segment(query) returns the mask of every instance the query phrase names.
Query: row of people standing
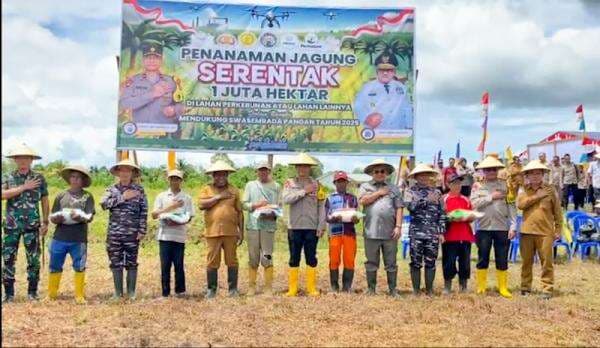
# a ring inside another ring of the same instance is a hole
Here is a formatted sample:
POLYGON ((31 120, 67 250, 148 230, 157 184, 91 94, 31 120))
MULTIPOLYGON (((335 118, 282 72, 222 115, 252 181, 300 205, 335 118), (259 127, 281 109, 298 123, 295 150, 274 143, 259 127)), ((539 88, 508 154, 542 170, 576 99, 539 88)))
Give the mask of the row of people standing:
MULTIPOLYGON (((361 185, 357 198, 347 191, 348 175, 339 171, 334 177, 336 191, 327 198, 319 188, 318 181, 310 177, 310 169, 318 163, 306 154, 300 154, 290 164, 296 166, 297 176, 285 182, 280 200, 279 187, 271 178, 269 164, 261 164, 257 166, 258 179, 247 184, 242 198, 240 192, 227 182, 229 173, 236 169, 223 162, 216 162, 207 171, 214 181, 201 189, 198 204, 204 212, 207 250, 207 297, 215 297, 222 249, 227 267, 229 296, 238 296, 238 279, 237 247, 244 239, 244 210, 250 212, 245 229, 248 231, 250 295, 255 292, 258 267, 261 264, 265 270, 265 292, 272 292, 274 232, 281 202, 290 205, 288 222, 289 259, 288 297, 297 295, 301 253, 304 252, 306 264, 306 292, 311 297, 320 294, 317 288, 317 243, 329 223, 329 270, 332 289, 339 290, 339 268, 343 261, 342 290, 351 291, 356 253, 356 216, 349 221, 342 220, 336 213, 344 209, 357 209, 361 204, 366 215, 364 223, 364 243, 368 293, 375 294, 378 270, 382 256, 390 295, 397 296, 397 263, 396 262, 398 240, 402 232, 403 208, 407 208, 412 220, 409 228, 411 246, 410 280, 413 282, 413 291, 418 295, 424 267, 426 293, 432 294, 439 243, 442 243, 445 291, 449 293, 452 279, 458 272, 461 291, 467 289, 470 243, 474 240, 469 224, 447 223, 447 213, 455 208, 469 209, 469 198, 460 195, 463 176, 453 174, 447 179, 452 190, 445 196, 431 184, 436 170, 420 163, 409 175, 416 185, 403 189, 389 183, 388 178, 395 168, 379 159, 365 168, 372 180, 361 185)), ((127 159, 110 168, 119 182, 108 187, 99 205, 110 212, 106 245, 114 282, 114 299, 124 297, 124 269, 126 272, 127 297, 135 298, 139 244, 147 232, 148 203, 143 188, 135 181, 140 174, 139 166, 127 159)), ((42 204, 43 217, 41 225, 38 204, 48 194, 43 178, 29 169, 33 158, 40 158, 27 148, 19 149, 11 155, 20 167, 3 181, 2 199, 7 199, 7 229, 5 229, 5 272, 3 274, 6 300, 14 297, 14 256, 17 248, 10 242, 21 234, 27 235, 26 246, 28 249, 29 298, 37 298, 37 280, 39 279, 39 244, 31 249, 27 241, 39 234, 13 223, 26 221, 39 227, 43 237, 49 211, 42 204)), ((75 272, 75 293, 77 302, 84 302, 84 273, 87 250, 87 226, 94 216, 94 198, 84 188, 92 183, 86 168, 76 166, 67 167, 62 173, 70 189, 58 193, 52 211, 58 213, 65 208, 78 209, 85 214, 69 216, 76 224, 64 224, 68 217, 53 213, 52 222, 58 225, 50 249, 49 298, 56 298, 66 254, 71 255, 75 272)), ((490 156, 478 168, 486 172, 486 181, 471 194, 474 208, 485 212, 476 238, 479 251, 477 293, 484 293, 489 254, 493 244, 496 255, 500 295, 511 297, 507 289, 506 258, 507 254, 506 240, 515 232, 507 223, 511 209, 506 200, 506 186, 496 180, 493 175, 503 166, 490 156)), ((182 172, 172 171, 168 173, 170 189, 158 196, 151 214, 153 218, 160 219, 158 238, 160 244, 162 296, 170 295, 170 268, 175 267, 175 294, 185 294, 184 245, 188 224, 195 214, 191 197, 181 190, 182 172), (162 218, 164 214, 182 214, 186 219, 162 218)), ((549 226, 546 220, 548 207, 554 207, 550 189, 539 187, 530 194, 526 191, 518 198, 522 209, 536 209, 542 212, 524 216, 527 221, 533 221, 531 234, 555 232, 559 218, 549 226)), ((535 236, 522 244, 524 259, 539 249, 545 274, 544 293, 551 294, 551 269, 547 269, 547 246, 535 236)), ((524 261, 522 289, 525 293, 532 286, 526 267, 532 267, 524 261)), ((544 166, 524 168, 524 173, 547 169, 544 166)))

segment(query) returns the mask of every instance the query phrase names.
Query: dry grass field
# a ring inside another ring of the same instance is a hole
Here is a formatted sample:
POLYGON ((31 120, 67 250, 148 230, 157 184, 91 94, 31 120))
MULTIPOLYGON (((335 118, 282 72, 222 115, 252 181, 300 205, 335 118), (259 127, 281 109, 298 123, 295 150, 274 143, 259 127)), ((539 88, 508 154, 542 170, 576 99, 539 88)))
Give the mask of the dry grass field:
MULTIPOLYGON (((149 237, 141 250, 137 300, 133 302, 110 303, 112 280, 103 241, 106 213, 100 211, 92 227, 89 246, 87 288, 88 305, 79 306, 73 303, 72 269, 68 258, 62 280, 59 300, 49 303, 43 301, 32 303, 26 301, 25 257, 21 249, 18 260, 16 303, 2 306, 2 346, 600 346, 600 263, 594 260, 582 262, 578 259, 568 262, 561 259, 555 269, 557 296, 547 302, 535 295, 525 298, 518 294, 520 264, 510 264, 510 282, 515 298, 509 301, 495 294, 495 277, 492 271, 489 279, 490 291, 486 296, 475 296, 471 280, 468 294, 441 295, 442 281, 440 266, 436 280, 436 295, 432 298, 411 295, 407 260, 403 260, 399 252, 399 286, 403 296, 394 300, 385 295, 385 275, 380 271, 378 296, 365 296, 364 258, 360 239, 353 295, 328 293, 327 240, 319 242, 319 286, 323 294, 318 298, 287 298, 282 295, 286 289, 288 251, 285 234, 279 230, 275 254, 276 276, 275 295, 244 296, 247 286, 246 266, 247 254, 245 244, 239 249, 241 298, 227 298, 225 269, 221 268, 219 296, 212 300, 204 300, 205 278, 205 244, 195 236, 186 248, 186 270, 188 298, 160 299, 160 275, 157 243, 149 237)), ((40 297, 46 294, 47 270, 43 270, 40 297)), ((535 266, 534 286, 539 289, 539 265, 535 266)), ((201 222, 194 222, 194 228, 199 229, 201 222)), ((156 192, 150 192, 151 201, 156 192)))

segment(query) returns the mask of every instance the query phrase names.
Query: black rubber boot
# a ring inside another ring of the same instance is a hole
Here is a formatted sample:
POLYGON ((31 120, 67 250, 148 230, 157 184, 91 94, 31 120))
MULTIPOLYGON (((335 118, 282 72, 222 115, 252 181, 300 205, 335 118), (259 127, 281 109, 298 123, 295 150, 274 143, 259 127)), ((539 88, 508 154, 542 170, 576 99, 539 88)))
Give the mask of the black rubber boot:
POLYGON ((412 284, 413 288, 413 294, 415 295, 419 295, 420 291, 421 276, 421 272, 419 268, 411 267, 410 271, 412 284))
POLYGON ((342 291, 345 292, 351 292, 352 282, 353 282, 354 270, 346 269, 343 270, 342 279, 342 291))
POLYGON ((395 272, 387 272, 387 278, 389 293, 389 295, 393 297, 397 297, 398 296, 398 292, 396 288, 397 286, 397 271, 393 271, 395 272))
POLYGON ((227 273, 228 275, 228 283, 229 297, 235 297, 239 296, 239 292, 237 287, 238 281, 238 268, 236 267, 228 267, 227 273))
POLYGON ((339 270, 335 269, 336 270, 330 270, 330 282, 332 291, 337 292, 339 292, 340 288, 339 287, 339 270))
POLYGON ((213 298, 216 296, 218 284, 218 269, 215 269, 207 268, 207 291, 206 298, 213 298))
POLYGON ((131 301, 136 299, 136 293, 137 273, 137 269, 128 269, 127 272, 126 280, 127 284, 127 291, 128 297, 131 301))
POLYGON ((433 284, 435 277, 435 268, 425 268, 425 276, 426 294, 429 296, 433 295, 433 284))
POLYGON ((39 300, 38 293, 37 295, 38 289, 38 282, 37 280, 35 281, 30 281, 28 284, 28 299, 31 301, 35 301, 39 300))
POLYGON ((463 293, 467 291, 467 285, 468 279, 459 279, 459 288, 461 293, 463 293))
POLYGON ((452 280, 444 280, 444 287, 443 294, 446 295, 450 295, 452 291, 452 280))
POLYGON ((9 303, 14 302, 14 283, 4 283, 4 294, 3 303, 9 303))
POLYGON ((368 289, 367 294, 371 295, 375 295, 376 293, 377 273, 376 271, 372 272, 367 271, 366 273, 368 289))
POLYGON ((113 299, 119 299, 119 298, 123 297, 123 270, 121 269, 113 269, 112 272, 113 275, 114 289, 113 299))

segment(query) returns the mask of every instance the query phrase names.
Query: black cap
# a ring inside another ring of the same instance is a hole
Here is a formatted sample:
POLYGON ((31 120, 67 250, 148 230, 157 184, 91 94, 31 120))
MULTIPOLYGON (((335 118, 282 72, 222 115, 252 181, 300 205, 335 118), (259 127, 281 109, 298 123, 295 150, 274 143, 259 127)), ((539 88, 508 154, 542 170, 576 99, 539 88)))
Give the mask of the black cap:
POLYGON ((448 183, 452 183, 458 181, 462 181, 464 177, 460 175, 456 174, 451 174, 448 178, 448 183))
POLYGON ((144 56, 151 55, 155 55, 162 56, 163 49, 162 45, 155 43, 143 43, 142 46, 142 51, 144 56))
POLYGON ((379 69, 395 69, 398 64, 397 57, 396 59, 395 55, 391 55, 386 53, 382 53, 382 54, 378 56, 374 62, 378 70, 379 69))

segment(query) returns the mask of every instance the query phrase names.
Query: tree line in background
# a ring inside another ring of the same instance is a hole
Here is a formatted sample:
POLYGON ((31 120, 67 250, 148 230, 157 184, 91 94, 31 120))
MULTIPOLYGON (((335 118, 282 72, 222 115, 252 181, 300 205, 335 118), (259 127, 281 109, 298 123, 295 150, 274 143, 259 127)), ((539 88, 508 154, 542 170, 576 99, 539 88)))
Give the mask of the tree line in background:
MULTIPOLYGON (((59 173, 70 163, 60 160, 50 162, 46 164, 34 163, 33 170, 42 173, 46 179, 49 187, 56 187, 64 189, 68 186, 59 173)), ((211 163, 217 160, 225 160, 239 170, 229 176, 229 182, 238 189, 243 189, 248 181, 256 180, 256 171, 252 165, 240 167, 235 164, 226 154, 218 153, 211 156, 211 163)), ((177 168, 184 172, 185 182, 185 186, 190 187, 200 187, 210 182, 212 178, 204 172, 204 168, 200 166, 196 166, 180 158, 177 162, 177 168)), ((142 172, 141 181, 142 185, 151 189, 163 189, 168 187, 166 176, 166 165, 155 167, 148 167, 141 164, 141 171, 142 172)), ((109 171, 109 167, 90 166, 89 168, 92 179, 92 186, 106 187, 115 183, 115 179, 109 171)), ((272 175, 275 181, 281 184, 288 178, 295 176, 295 168, 291 166, 275 164, 272 175)), ((12 160, 2 159, 1 169, 3 174, 15 170, 15 165, 12 160)), ((313 168, 313 177, 320 177, 323 173, 323 165, 319 162, 320 166, 313 168)))

